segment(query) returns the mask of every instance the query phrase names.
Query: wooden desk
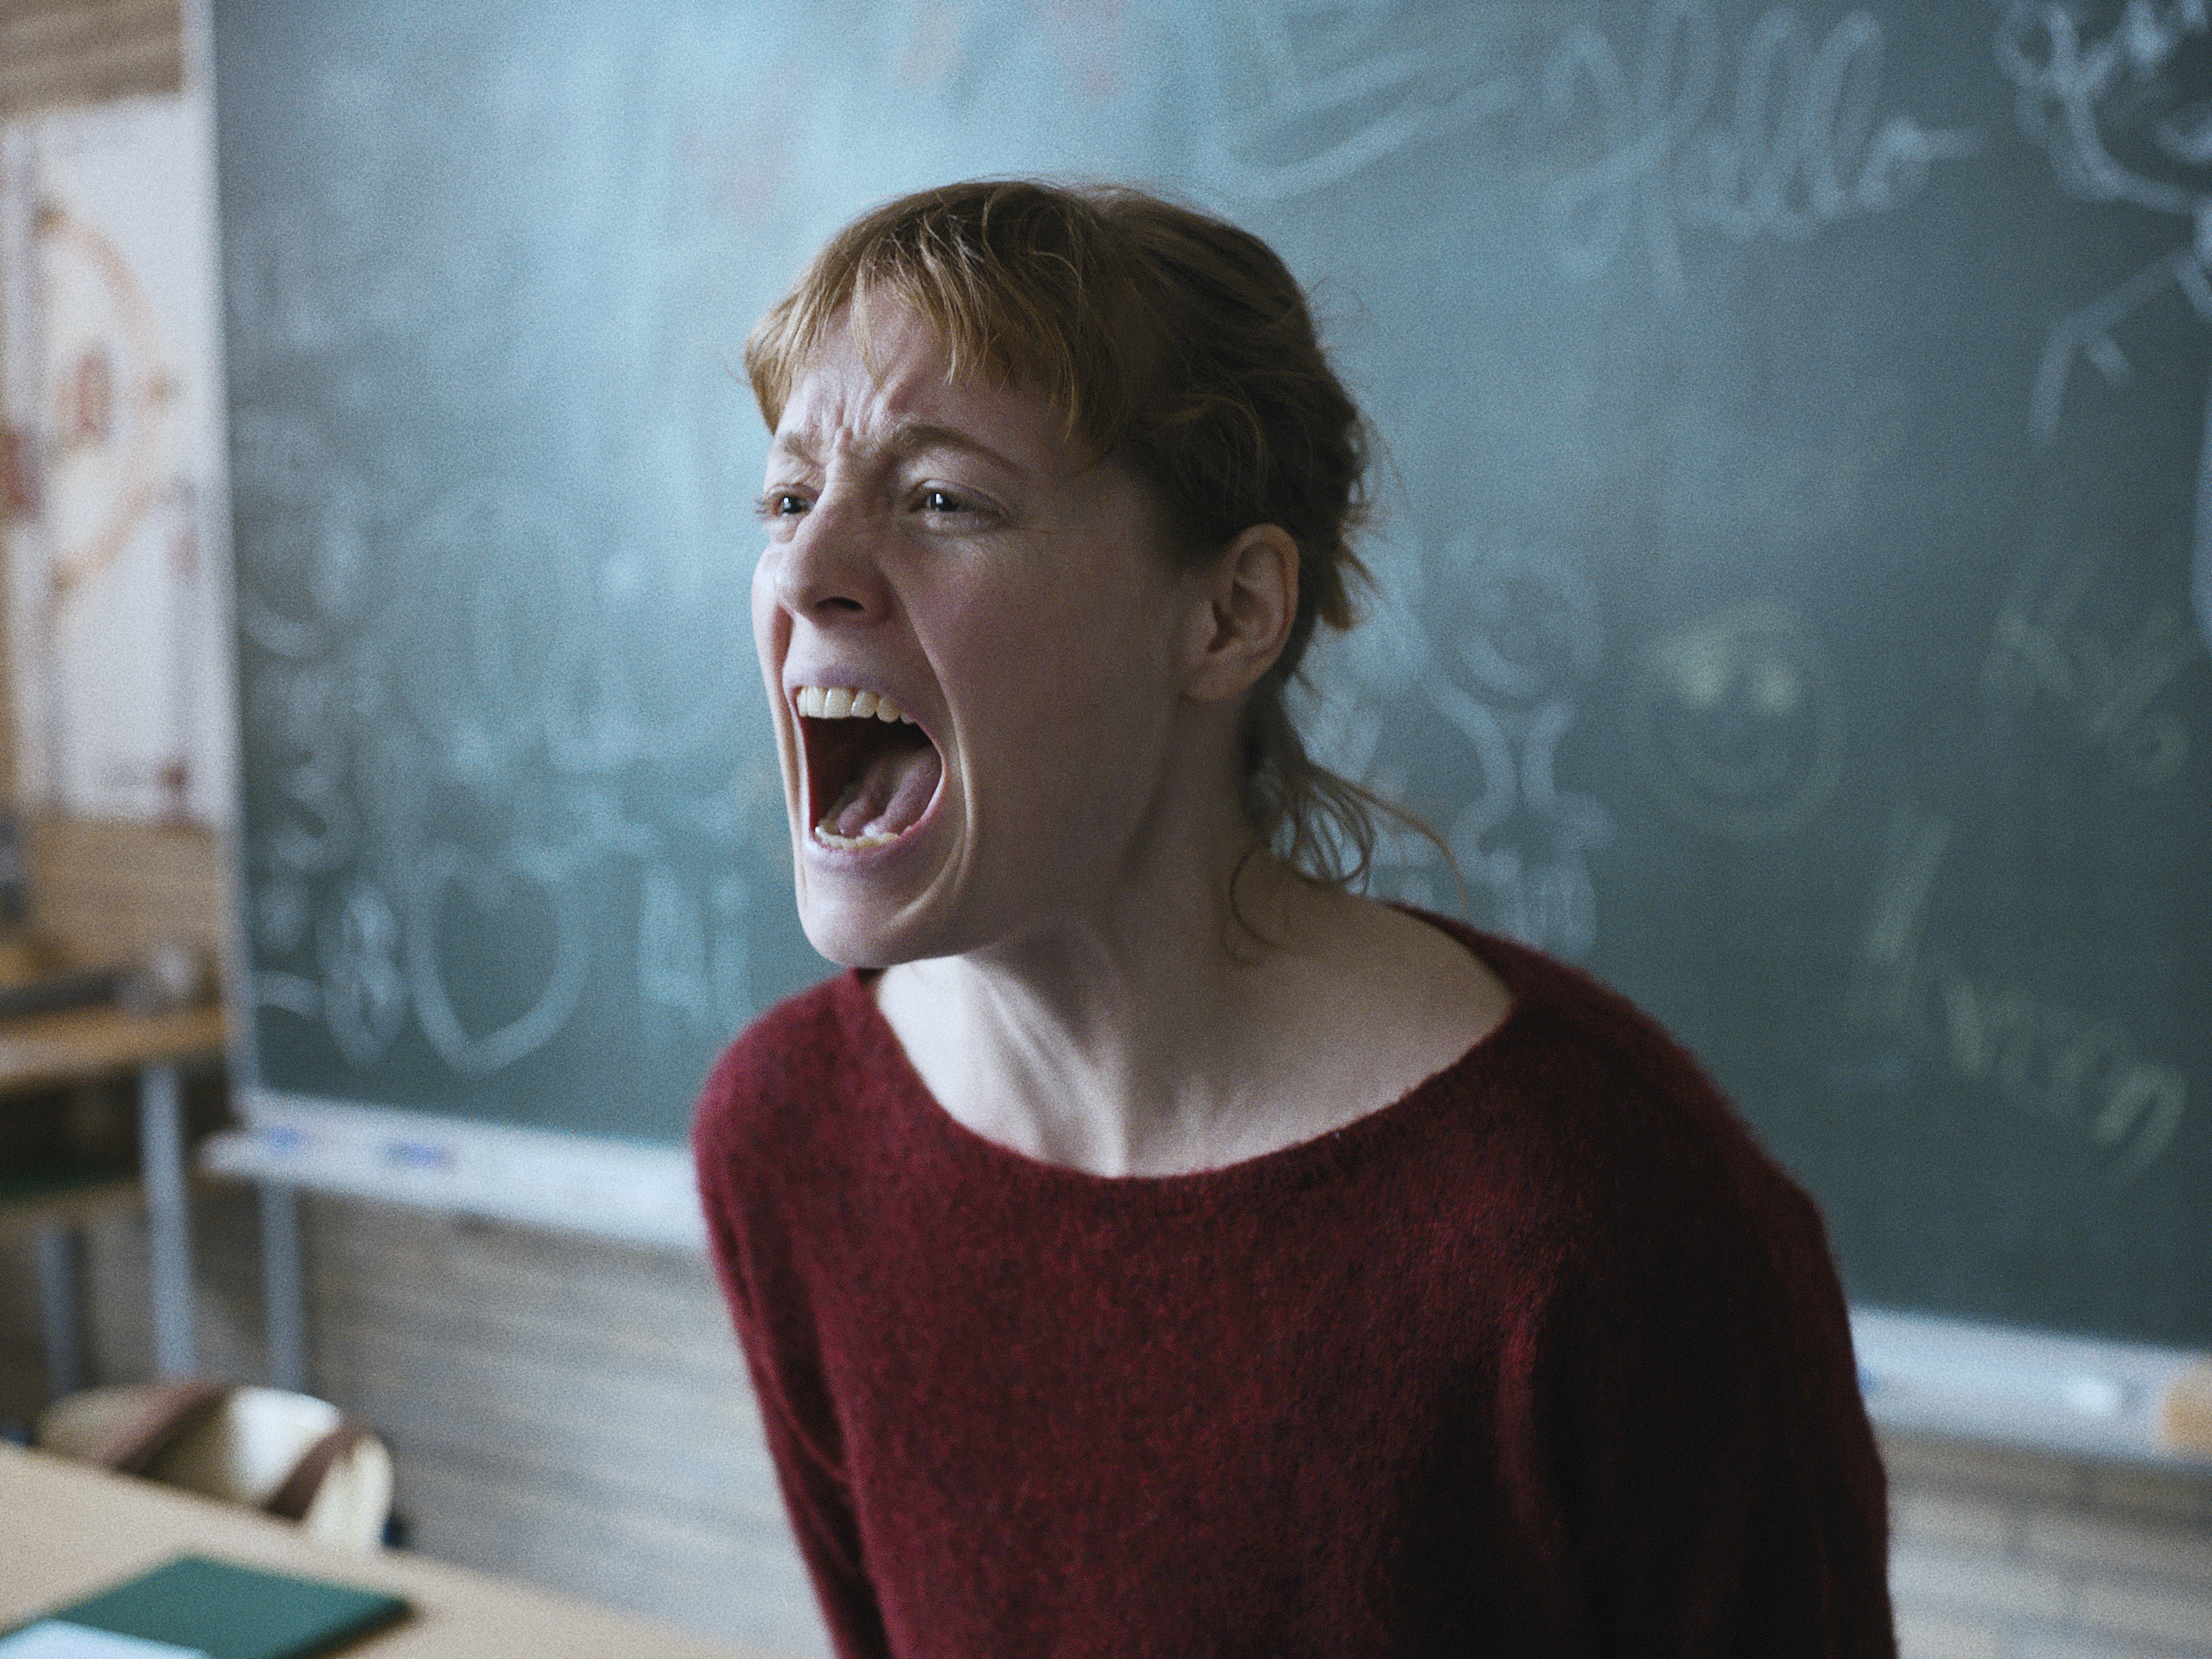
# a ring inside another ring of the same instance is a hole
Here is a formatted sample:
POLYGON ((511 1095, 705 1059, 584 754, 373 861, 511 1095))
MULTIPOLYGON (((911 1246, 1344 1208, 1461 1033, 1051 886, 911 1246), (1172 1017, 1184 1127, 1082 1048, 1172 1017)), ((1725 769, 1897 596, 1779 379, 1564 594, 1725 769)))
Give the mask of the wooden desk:
POLYGON ((343 1651, 368 1659, 601 1659, 607 1656, 651 1656, 653 1659, 769 1659, 766 1656, 626 1614, 397 1551, 358 1556, 313 1543, 292 1527, 249 1511, 0 1443, 0 1628, 65 1604, 186 1551, 397 1592, 416 1608, 406 1622, 343 1651))
POLYGON ((0 1094, 125 1073, 138 1077, 142 1176, 149 1216, 150 1285, 156 1371, 162 1375, 184 1375, 192 1369, 191 1243, 179 1071, 184 1066, 216 1062, 225 1053, 227 1026, 221 1008, 210 1005, 160 1013, 135 1013, 113 1006, 99 1006, 0 1020, 0 1094))

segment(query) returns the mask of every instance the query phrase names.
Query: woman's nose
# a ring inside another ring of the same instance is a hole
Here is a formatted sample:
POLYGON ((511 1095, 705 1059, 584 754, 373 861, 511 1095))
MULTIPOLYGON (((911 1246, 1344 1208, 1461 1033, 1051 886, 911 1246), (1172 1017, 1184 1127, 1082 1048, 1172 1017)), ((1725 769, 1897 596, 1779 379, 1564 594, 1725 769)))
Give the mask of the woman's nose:
POLYGON ((826 498, 809 508, 786 540, 770 544, 768 553, 776 599, 788 612, 822 623, 841 618, 859 620, 881 612, 885 594, 880 570, 872 555, 866 516, 842 502, 826 498))

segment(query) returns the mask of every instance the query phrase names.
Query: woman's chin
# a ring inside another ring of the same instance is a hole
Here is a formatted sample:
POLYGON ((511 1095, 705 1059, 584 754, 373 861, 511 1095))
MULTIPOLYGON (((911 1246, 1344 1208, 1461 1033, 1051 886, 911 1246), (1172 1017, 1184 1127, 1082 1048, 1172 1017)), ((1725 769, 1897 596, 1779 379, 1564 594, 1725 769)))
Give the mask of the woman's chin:
POLYGON ((819 919, 802 908, 801 924, 811 945, 823 958, 844 969, 881 969, 910 959, 873 930, 849 926, 845 918, 819 919))
POLYGON ((814 830, 796 836, 796 899, 801 926, 813 948, 826 958, 848 967, 881 968, 933 954, 931 936, 939 933, 937 900, 943 895, 939 875, 951 860, 945 842, 941 793, 916 822, 895 836, 859 836, 846 837, 814 830))
POLYGON ((937 953, 929 947, 929 920, 910 901, 903 902, 872 884, 844 872, 813 871, 802 877, 796 894, 801 926, 811 946, 826 959, 848 968, 880 969, 937 953))

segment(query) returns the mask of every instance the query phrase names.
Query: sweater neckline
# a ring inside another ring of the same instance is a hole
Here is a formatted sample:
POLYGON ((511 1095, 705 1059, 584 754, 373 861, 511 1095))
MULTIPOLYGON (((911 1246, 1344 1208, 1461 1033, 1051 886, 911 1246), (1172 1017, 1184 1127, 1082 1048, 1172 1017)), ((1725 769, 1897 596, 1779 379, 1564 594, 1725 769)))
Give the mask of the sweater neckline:
POLYGON ((1117 1197, 1196 1201, 1251 1186, 1295 1184, 1397 1139, 1436 1110, 1462 1108, 1477 1073, 1497 1066, 1500 1054, 1518 1043, 1540 979, 1540 958, 1530 949, 1415 906, 1396 907, 1455 939, 1504 982, 1511 1000, 1502 1019, 1456 1058, 1396 1098, 1318 1135, 1207 1169, 1163 1174, 1103 1175, 1041 1159, 982 1135, 948 1111, 916 1071, 871 992, 863 969, 848 969, 834 982, 840 1023, 877 1103, 897 1110, 909 1127, 954 1161, 1029 1184, 1117 1197))

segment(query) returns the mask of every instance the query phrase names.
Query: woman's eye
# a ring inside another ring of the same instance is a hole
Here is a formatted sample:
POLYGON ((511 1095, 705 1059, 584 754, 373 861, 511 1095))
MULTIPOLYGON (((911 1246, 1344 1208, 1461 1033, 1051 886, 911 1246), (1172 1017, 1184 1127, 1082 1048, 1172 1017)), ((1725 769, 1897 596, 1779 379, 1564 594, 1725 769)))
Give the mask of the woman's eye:
POLYGON ((760 496, 757 503, 757 512, 760 517, 769 520, 799 516, 807 511, 808 504, 805 496, 790 490, 768 490, 760 496))
POLYGON ((924 511, 934 514, 958 514, 969 510, 969 502, 963 497, 944 489, 928 489, 921 492, 921 505, 924 511))

